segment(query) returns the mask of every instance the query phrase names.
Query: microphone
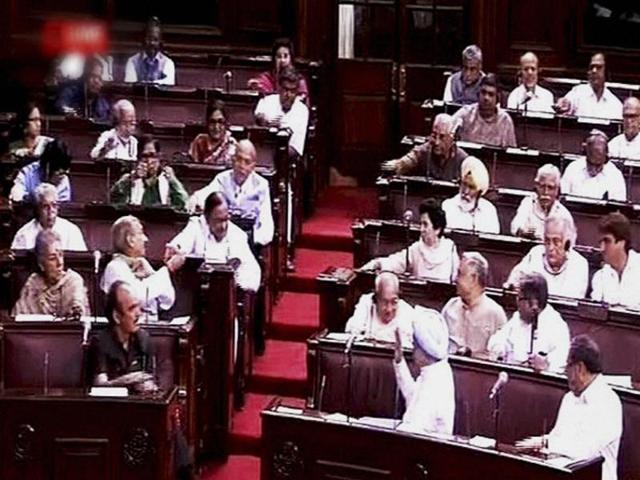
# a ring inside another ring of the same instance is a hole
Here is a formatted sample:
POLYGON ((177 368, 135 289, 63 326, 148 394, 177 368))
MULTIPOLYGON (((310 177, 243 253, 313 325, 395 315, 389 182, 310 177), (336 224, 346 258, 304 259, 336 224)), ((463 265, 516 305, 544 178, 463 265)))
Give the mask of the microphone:
POLYGON ((94 250, 93 252, 94 266, 94 274, 97 275, 99 271, 99 266, 102 254, 99 250, 94 250))
POLYGON ((403 218, 404 222, 409 223, 411 223, 413 219, 414 215, 412 210, 411 209, 407 209, 403 214, 403 218))
POLYGON ((411 271, 410 265, 410 261, 409 248, 411 243, 410 232, 410 225, 414 215, 412 209, 407 209, 403 214, 403 219, 405 223, 406 227, 406 238, 405 261, 405 274, 410 275, 411 271))
POLYGON ((526 105, 529 102, 533 99, 533 93, 530 91, 526 91, 525 96, 525 98, 520 102, 520 106, 526 105))
POLYGON ((489 399, 493 399, 508 382, 509 378, 508 374, 504 371, 499 373, 498 378, 490 390, 489 399))
POLYGON ((349 354, 355 341, 357 337, 357 335, 356 334, 352 334, 349 338, 347 342, 345 347, 344 354, 347 355, 349 354))
POLYGON ((226 71, 223 76, 225 81, 225 87, 227 92, 229 92, 231 89, 231 82, 233 77, 233 73, 230 71, 226 71))
POLYGON ((323 401, 325 388, 326 386, 326 375, 323 375, 321 381, 319 392, 318 407, 318 412, 322 412, 323 401))

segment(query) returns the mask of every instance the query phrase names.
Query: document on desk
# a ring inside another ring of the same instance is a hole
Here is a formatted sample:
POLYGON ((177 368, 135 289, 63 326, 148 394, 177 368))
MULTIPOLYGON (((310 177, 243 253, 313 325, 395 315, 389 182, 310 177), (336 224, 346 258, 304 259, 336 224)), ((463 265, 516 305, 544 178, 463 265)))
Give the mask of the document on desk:
POLYGON ((92 387, 90 390, 89 395, 93 397, 108 397, 123 398, 128 397, 128 389, 125 387, 117 387, 107 386, 105 387, 92 387))

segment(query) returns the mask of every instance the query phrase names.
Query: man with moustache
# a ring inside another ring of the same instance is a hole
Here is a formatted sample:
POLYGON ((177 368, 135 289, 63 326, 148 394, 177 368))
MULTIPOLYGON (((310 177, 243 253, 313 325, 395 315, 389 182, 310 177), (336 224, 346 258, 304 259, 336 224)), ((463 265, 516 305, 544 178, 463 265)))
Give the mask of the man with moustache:
POLYGON ((482 71, 482 50, 476 45, 468 45, 462 52, 462 69, 448 77, 442 99, 446 102, 451 102, 467 105, 477 102, 480 87, 480 81, 484 74, 482 71))
POLYGON ((521 81, 520 85, 513 90, 508 97, 507 108, 517 110, 544 112, 553 113, 554 98, 552 93, 548 90, 538 85, 538 80, 539 66, 538 57, 532 52, 527 52, 520 57, 520 77, 521 81))

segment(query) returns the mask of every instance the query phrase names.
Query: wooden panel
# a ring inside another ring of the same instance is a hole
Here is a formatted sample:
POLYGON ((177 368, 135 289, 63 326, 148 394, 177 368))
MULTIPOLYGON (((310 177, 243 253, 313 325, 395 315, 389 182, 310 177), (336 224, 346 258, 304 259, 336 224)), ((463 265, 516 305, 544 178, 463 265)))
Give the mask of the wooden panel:
POLYGON ((108 480, 112 477, 109 459, 110 455, 110 445, 108 439, 89 439, 55 438, 53 447, 54 469, 53 480, 85 480, 90 478, 94 480, 108 480))

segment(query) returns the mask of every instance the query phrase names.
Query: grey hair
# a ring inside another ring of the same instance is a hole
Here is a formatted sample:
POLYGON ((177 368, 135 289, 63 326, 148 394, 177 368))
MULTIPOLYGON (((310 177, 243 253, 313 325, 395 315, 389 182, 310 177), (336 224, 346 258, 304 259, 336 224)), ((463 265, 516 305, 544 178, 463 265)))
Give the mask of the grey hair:
POLYGON ((388 271, 384 271, 376 276, 374 286, 375 292, 379 292, 386 285, 390 285, 397 293, 399 290, 399 280, 396 274, 392 272, 388 271))
POLYGON ((537 170, 535 178, 536 182, 540 181, 543 177, 551 177, 555 180, 558 185, 560 185, 561 177, 561 173, 558 167, 552 164, 548 163, 543 165, 537 170))
POLYGON ((51 229, 42 229, 37 235, 35 241, 34 251, 39 265, 41 260, 44 256, 47 248, 55 242, 61 242, 61 238, 59 234, 51 229))
POLYGON ((132 102, 126 99, 120 99, 114 103, 113 108, 113 115, 116 122, 119 122, 121 118, 121 112, 127 110, 133 110, 135 113, 135 108, 132 102))
POLYGON ((466 46, 462 52, 462 61, 464 62, 465 60, 470 61, 477 61, 482 63, 482 51, 479 46, 473 44, 473 45, 466 46))
POLYGON ((478 280, 478 281, 483 288, 487 286, 488 282, 489 272, 489 264, 485 257, 478 252, 473 251, 469 251, 462 254, 462 261, 465 261, 472 269, 478 280))
POLYGON ((609 139, 608 135, 601 130, 597 129, 592 129, 589 133, 585 141, 585 146, 587 149, 592 148, 594 143, 598 138, 604 142, 605 151, 608 152, 608 143, 609 139))
POLYGON ((44 182, 37 186, 34 192, 34 200, 36 205, 41 204, 44 199, 48 197, 54 197, 57 202, 58 196, 57 190, 55 186, 49 183, 44 182))
POLYGON ((577 230, 574 223, 573 219, 571 217, 556 215, 551 215, 546 218, 544 225, 545 231, 549 225, 555 224, 560 225, 564 234, 565 239, 569 240, 571 248, 575 245, 577 240, 577 230))
POLYGON ((453 134, 457 126, 458 126, 453 116, 445 113, 438 113, 434 119, 433 124, 433 129, 437 125, 441 124, 445 126, 450 134, 453 134))
POLYGON ((140 223, 139 219, 131 214, 117 219, 112 226, 111 231, 112 241, 114 252, 123 253, 127 250, 127 238, 132 232, 134 225, 140 223))

